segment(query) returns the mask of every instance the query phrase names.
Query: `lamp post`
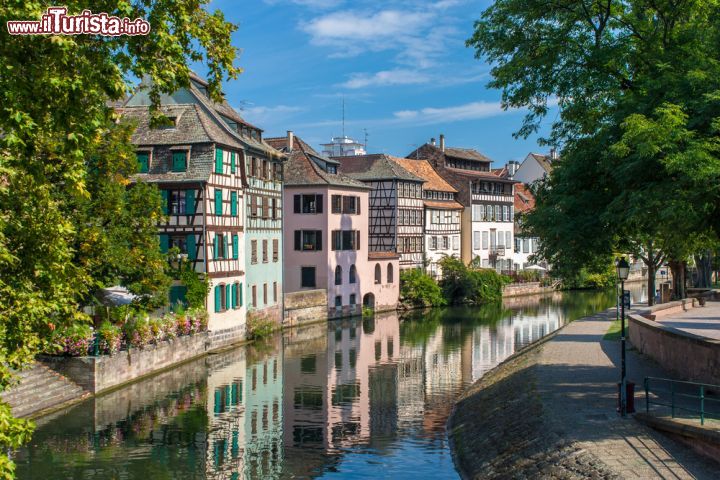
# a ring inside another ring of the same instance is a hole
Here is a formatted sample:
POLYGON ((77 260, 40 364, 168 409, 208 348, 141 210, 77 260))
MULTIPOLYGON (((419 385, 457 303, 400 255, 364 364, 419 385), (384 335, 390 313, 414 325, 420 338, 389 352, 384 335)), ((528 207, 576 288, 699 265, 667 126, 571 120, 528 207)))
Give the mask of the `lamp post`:
POLYGON ((622 417, 626 416, 627 410, 626 364, 626 347, 625 324, 625 298, 624 281, 628 278, 630 268, 627 261, 624 257, 617 260, 616 264, 617 276, 621 283, 621 314, 620 318, 621 326, 621 373, 620 396, 620 411, 622 417))

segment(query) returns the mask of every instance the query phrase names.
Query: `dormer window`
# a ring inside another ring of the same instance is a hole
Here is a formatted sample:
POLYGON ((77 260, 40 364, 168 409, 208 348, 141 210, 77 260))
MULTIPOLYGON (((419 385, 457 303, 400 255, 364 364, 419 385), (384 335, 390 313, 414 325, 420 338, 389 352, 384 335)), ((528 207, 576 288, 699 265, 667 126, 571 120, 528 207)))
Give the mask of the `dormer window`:
POLYGON ((175 129, 177 126, 178 117, 176 116, 166 116, 167 120, 163 121, 162 125, 159 126, 159 129, 175 129))
POLYGON ((148 173, 149 169, 150 161, 150 152, 146 151, 138 151, 136 155, 138 163, 138 169, 139 173, 148 173))
POLYGON ((173 172, 183 172, 187 171, 188 164, 188 160, 190 151, 189 147, 172 147, 171 150, 172 155, 170 159, 170 170, 173 172))
POLYGON ((331 174, 337 174, 337 167, 334 165, 327 164, 327 172, 331 174))

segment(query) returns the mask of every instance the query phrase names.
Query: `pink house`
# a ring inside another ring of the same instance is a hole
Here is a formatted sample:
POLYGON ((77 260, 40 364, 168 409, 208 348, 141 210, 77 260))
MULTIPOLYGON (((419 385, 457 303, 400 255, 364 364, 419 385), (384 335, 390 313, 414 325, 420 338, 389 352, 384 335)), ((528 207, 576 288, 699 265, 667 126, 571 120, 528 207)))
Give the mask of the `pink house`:
POLYGON ((393 252, 368 252, 369 187, 338 172, 339 162, 323 157, 299 138, 289 131, 287 137, 265 139, 271 146, 288 154, 290 160, 285 164, 283 201, 284 223, 284 282, 286 294, 297 292, 317 293, 318 289, 326 292, 328 314, 330 318, 361 313, 361 305, 369 306, 377 311, 396 310, 399 293, 399 256, 393 252))

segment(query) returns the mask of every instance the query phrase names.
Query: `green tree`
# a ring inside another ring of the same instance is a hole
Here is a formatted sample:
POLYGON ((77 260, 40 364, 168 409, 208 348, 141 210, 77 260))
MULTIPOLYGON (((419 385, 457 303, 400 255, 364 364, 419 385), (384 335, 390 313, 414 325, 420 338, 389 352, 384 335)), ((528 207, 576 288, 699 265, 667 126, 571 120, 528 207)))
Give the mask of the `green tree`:
POLYGON ((416 307, 433 306, 442 306, 447 304, 440 288, 433 278, 419 269, 407 269, 400 272, 400 297, 402 301, 416 307))
MULTIPOLYGON (((157 200, 147 185, 121 193, 129 171, 123 165, 109 166, 116 151, 128 155, 127 133, 114 126, 114 114, 107 102, 121 100, 130 87, 130 79, 148 76, 154 81, 150 96, 156 106, 161 94, 189 84, 189 62, 206 62, 209 72, 209 95, 219 100, 222 80, 237 77, 241 70, 232 65, 238 51, 229 43, 235 26, 225 21, 221 12, 209 13, 204 7, 208 0, 134 0, 93 2, 94 11, 130 18, 146 18, 152 27, 148 36, 11 36, 4 33, 0 48, 0 247, 0 390, 9 387, 13 372, 32 360, 55 327, 88 320, 78 309, 99 286, 117 278, 125 281, 131 289, 152 299, 162 292, 163 272, 158 267, 157 242, 150 246, 147 233, 153 220, 157 200), (105 201, 112 209, 124 204, 128 218, 111 218, 103 209, 105 201), (141 231, 139 243, 128 224, 141 231), (99 174, 115 177, 98 183, 99 174), (147 260, 146 266, 132 263, 147 260), (145 213, 151 218, 133 217, 145 213), (126 259, 118 258, 124 253, 130 254, 126 259), (93 224, 79 224, 81 219, 93 224)), ((0 443, 3 453, 29 440, 32 423, 12 418, 8 405, 0 402, 0 443)), ((7 20, 39 19, 47 5, 36 1, 5 0, 0 9, 0 24, 4 30, 7 20)), ((0 456, 0 478, 12 478, 14 465, 5 453, 0 456)), ((89 7, 87 2, 68 0, 65 4, 72 15, 89 7)))
POLYGON ((541 254, 559 269, 599 268, 617 251, 632 252, 641 257, 651 272, 666 258, 681 280, 688 255, 717 237, 720 226, 720 167, 717 135, 720 124, 720 82, 718 2, 710 0, 675 2, 640 0, 627 1, 613 0, 568 2, 531 0, 499 0, 483 13, 468 44, 493 63, 491 86, 502 89, 504 106, 528 108, 528 113, 517 134, 521 136, 537 131, 541 119, 548 113, 551 103, 557 101, 560 112, 545 143, 563 145, 562 158, 556 163, 551 179, 534 187, 537 195, 536 209, 526 218, 530 231, 542 238, 541 254))

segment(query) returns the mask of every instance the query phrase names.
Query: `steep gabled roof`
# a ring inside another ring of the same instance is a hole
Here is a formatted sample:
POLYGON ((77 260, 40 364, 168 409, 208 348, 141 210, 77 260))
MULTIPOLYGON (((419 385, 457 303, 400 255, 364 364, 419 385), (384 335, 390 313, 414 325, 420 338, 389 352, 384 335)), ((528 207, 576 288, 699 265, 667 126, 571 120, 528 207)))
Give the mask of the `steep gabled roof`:
POLYGON ((428 190, 457 193, 457 190, 449 184, 446 180, 442 178, 427 160, 417 160, 393 157, 393 160, 401 165, 404 169, 427 181, 423 186, 423 189, 428 190))
MULTIPOLYGON (((329 160, 319 154, 309 145, 297 136, 294 136, 293 147, 289 152, 287 137, 265 138, 269 145, 278 150, 287 153, 289 158, 284 168, 284 185, 289 186, 320 185, 326 185, 359 189, 369 189, 368 186, 345 175, 328 173, 319 166, 316 161, 325 162, 329 160)), ((334 166, 336 161, 330 161, 334 166)))
POLYGON ((340 157, 332 157, 341 162, 341 171, 354 179, 367 181, 393 179, 421 182, 425 182, 425 180, 403 168, 397 160, 403 160, 386 154, 369 154, 365 155, 340 157))
POLYGON ((450 147, 445 147, 445 155, 451 157, 464 159, 483 162, 492 163, 492 160, 488 158, 488 157, 473 149, 466 148, 450 147))
POLYGON ((523 213, 529 211, 533 209, 535 205, 535 200, 534 196, 527 186, 521 182, 517 182, 515 185, 514 208, 516 212, 523 213))
POLYGON ((539 154, 535 153, 529 153, 545 171, 549 174, 552 172, 552 159, 550 155, 539 154))

